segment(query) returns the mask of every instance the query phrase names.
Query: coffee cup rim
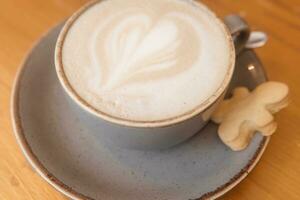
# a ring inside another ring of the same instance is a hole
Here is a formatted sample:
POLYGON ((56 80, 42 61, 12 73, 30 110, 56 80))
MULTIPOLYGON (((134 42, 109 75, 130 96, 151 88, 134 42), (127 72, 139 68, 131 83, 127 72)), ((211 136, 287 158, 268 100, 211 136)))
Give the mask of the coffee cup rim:
POLYGON ((60 33, 58 37, 55 49, 55 65, 57 74, 60 82, 67 94, 81 107, 85 110, 94 115, 109 122, 116 124, 121 125, 132 127, 162 127, 171 126, 185 121, 203 112, 209 108, 213 103, 217 101, 220 96, 224 93, 230 82, 233 74, 235 63, 235 50, 232 37, 229 30, 219 17, 210 9, 202 3, 196 2, 191 2, 198 6, 206 11, 214 17, 219 25, 224 28, 226 35, 227 41, 230 47, 230 61, 228 64, 226 75, 221 84, 215 92, 208 98, 200 104, 191 110, 180 115, 164 119, 159 120, 155 120, 143 121, 127 119, 111 115, 94 107, 85 100, 78 94, 69 81, 64 70, 62 58, 62 54, 63 50, 64 42, 69 30, 77 19, 86 11, 93 6, 107 0, 93 0, 85 5, 77 11, 67 20, 60 33))

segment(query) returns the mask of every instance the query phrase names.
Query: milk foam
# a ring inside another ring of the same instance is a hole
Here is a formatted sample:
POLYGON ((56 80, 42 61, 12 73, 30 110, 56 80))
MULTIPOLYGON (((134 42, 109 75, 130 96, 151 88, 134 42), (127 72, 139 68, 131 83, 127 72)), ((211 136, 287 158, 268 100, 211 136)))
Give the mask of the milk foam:
POLYGON ((223 82, 232 58, 231 51, 232 45, 228 38, 226 31, 211 12, 201 5, 197 5, 191 1, 185 0, 107 0, 96 4, 83 13, 70 28, 65 39, 62 52, 62 62, 67 79, 78 95, 95 108, 112 116, 139 121, 163 120, 181 115, 192 110, 213 95, 223 82))

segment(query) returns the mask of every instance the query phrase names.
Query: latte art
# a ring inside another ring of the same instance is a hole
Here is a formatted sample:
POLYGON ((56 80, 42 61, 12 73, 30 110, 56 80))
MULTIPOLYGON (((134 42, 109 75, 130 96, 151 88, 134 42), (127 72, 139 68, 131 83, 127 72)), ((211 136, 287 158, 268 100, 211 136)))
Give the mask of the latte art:
POLYGON ((102 21, 103 25, 100 22, 98 30, 96 29, 90 42, 91 47, 90 50, 91 59, 93 63, 93 69, 91 72, 91 87, 100 94, 103 91, 110 90, 136 82, 140 82, 153 81, 157 79, 162 79, 174 76, 182 71, 187 69, 197 62, 201 57, 200 50, 200 39, 201 31, 197 29, 197 23, 194 19, 179 12, 169 12, 160 16, 153 16, 140 13, 133 10, 131 11, 125 11, 114 17, 102 21))
POLYGON ((212 13, 202 5, 189 0, 105 0, 97 3, 85 10, 81 14, 67 30, 62 48, 62 65, 67 80, 78 96, 95 109, 110 116, 127 120, 142 121, 159 121, 177 117, 192 111, 208 99, 218 90, 223 89, 222 84, 226 76, 232 69, 232 47, 232 43, 225 28, 212 13))

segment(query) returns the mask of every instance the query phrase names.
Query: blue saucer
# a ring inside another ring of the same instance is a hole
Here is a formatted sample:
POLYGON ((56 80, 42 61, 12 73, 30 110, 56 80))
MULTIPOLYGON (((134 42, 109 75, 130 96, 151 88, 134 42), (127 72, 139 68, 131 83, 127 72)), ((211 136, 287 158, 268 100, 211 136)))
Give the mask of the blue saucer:
MULTIPOLYGON (((14 91, 12 108, 13 114, 13 123, 16 136, 24 154, 32 166, 43 178, 61 192, 73 199, 142 200, 182 200, 216 198, 222 195, 231 189, 247 176, 259 160, 269 140, 257 134, 248 148, 241 152, 233 152, 220 141, 217 135, 217 126, 210 122, 206 127, 190 140, 171 149, 160 151, 143 151, 123 149, 105 144, 97 134, 101 128, 96 125, 96 118, 82 110, 65 94, 57 78, 54 65, 54 49, 56 40, 62 24, 52 30, 39 41, 28 55, 18 76, 14 91)), ((229 91, 234 87, 243 85, 252 89, 267 79, 262 66, 254 52, 250 50, 246 50, 238 56, 235 74, 229 91)))

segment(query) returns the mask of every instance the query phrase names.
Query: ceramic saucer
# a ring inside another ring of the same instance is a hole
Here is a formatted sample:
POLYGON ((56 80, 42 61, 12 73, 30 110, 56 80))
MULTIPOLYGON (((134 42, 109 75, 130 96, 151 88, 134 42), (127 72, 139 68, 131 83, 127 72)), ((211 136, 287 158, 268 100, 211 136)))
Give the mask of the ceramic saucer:
MULTIPOLYGON (((227 192, 245 178, 259 160, 269 140, 257 134, 248 148, 241 152, 233 152, 220 141, 217 135, 217 126, 210 122, 202 131, 186 142, 167 150, 159 151, 143 151, 123 149, 113 146, 106 145, 99 137, 97 133, 103 129, 96 124, 96 118, 82 110, 65 94, 57 78, 54 65, 54 49, 56 40, 62 24, 52 30, 37 43, 27 57, 17 77, 12 100, 12 116, 15 134, 25 156, 36 171, 48 182, 58 190, 73 199, 137 200, 182 200, 216 198, 227 192)), ((261 64, 253 51, 247 49, 238 56, 236 69, 231 88, 242 85, 253 89, 257 84, 265 81, 266 77, 261 64)))

